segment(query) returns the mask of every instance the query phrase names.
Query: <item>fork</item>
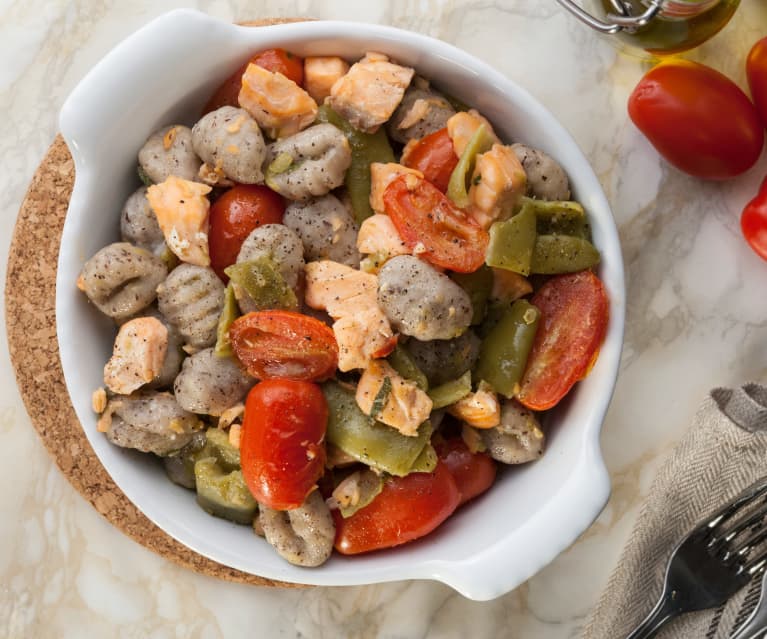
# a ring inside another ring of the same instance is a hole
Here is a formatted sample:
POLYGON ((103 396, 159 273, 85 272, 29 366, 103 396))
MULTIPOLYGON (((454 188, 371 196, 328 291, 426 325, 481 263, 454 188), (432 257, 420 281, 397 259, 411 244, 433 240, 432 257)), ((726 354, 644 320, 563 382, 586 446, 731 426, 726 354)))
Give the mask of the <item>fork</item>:
POLYGON ((755 609, 749 617, 737 630, 730 639, 755 639, 764 635, 767 630, 767 571, 765 571, 761 584, 761 590, 759 599, 755 609))
POLYGON ((767 494, 767 476, 744 490, 739 496, 694 528, 675 548, 668 563, 662 593, 655 607, 626 639, 650 639, 670 620, 684 613, 702 610, 722 605, 754 576, 763 573, 767 564, 767 551, 754 558, 749 558, 751 551, 767 539, 767 527, 755 531, 751 530, 767 516, 767 499, 740 520, 732 521, 748 507, 767 494))

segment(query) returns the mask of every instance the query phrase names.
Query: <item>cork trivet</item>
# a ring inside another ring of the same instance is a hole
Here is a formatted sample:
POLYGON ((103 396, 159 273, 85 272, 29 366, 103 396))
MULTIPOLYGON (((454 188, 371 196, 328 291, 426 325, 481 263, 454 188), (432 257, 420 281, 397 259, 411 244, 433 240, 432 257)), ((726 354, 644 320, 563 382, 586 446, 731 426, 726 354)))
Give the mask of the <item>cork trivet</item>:
MULTIPOLYGON (((20 391, 32 423, 50 455, 71 484, 114 526, 134 540, 165 558, 199 573, 231 581, 269 587, 303 587, 297 584, 276 581, 248 574, 220 564, 200 555, 173 539, 147 519, 119 489, 102 466, 90 445, 73 409, 63 377, 56 333, 55 314, 56 268, 62 231, 75 176, 73 160, 62 137, 58 135, 35 173, 19 212, 10 248, 5 291, 6 320, 10 356, 20 391)), ((289 19, 269 19, 240 23, 249 26, 261 26, 299 20, 289 19)))

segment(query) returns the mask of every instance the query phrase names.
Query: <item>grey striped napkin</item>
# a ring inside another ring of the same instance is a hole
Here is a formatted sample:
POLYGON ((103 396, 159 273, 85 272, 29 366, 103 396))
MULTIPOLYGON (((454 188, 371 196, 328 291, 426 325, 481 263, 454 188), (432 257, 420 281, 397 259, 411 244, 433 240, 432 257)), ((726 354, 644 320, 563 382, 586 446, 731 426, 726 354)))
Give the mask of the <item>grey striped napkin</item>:
MULTIPOLYGON (((657 475, 617 567, 585 626, 583 639, 623 639, 650 611, 660 595, 666 564, 671 552, 680 539, 706 515, 717 510, 748 486, 767 473, 767 387, 751 383, 736 389, 717 388, 713 390, 698 412, 690 429, 674 450, 657 475)), ((688 614, 673 621, 658 634, 659 639, 727 639, 751 612, 759 595, 761 579, 756 579, 720 609, 688 614)))

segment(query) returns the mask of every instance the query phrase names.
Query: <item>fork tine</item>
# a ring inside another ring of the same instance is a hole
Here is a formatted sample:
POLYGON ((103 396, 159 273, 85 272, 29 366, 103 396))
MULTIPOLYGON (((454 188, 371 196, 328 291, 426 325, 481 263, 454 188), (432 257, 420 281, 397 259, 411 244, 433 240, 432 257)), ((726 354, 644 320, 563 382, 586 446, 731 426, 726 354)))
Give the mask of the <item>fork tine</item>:
POLYGON ((767 565, 767 550, 765 552, 745 564, 740 571, 741 573, 746 572, 752 576, 758 575, 764 572, 767 565))
POLYGON ((760 480, 746 489, 736 498, 713 515, 700 526, 709 531, 713 531, 727 521, 744 507, 748 505, 763 495, 767 494, 767 476, 760 480))
POLYGON ((754 548, 766 540, 767 540, 767 526, 750 535, 742 544, 738 544, 738 548, 734 552, 743 558, 754 548))
POLYGON ((752 527, 767 517, 767 499, 754 512, 741 522, 737 523, 734 527, 725 532, 723 536, 716 536, 709 542, 709 546, 720 545, 726 545, 733 541, 738 535, 752 527))

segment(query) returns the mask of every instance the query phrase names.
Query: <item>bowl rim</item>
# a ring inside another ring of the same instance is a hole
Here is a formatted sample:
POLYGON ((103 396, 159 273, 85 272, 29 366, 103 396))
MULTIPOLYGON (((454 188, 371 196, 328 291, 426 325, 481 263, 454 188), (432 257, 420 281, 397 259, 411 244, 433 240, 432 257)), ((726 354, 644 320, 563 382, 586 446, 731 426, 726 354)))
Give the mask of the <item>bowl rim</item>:
MULTIPOLYGON (((426 561, 366 576, 337 578, 334 573, 320 569, 259 572, 259 576, 298 583, 318 585, 357 585, 414 578, 432 579, 444 582, 471 599, 482 600, 492 599, 514 588, 537 572, 573 543, 601 512, 609 497, 610 483, 600 448, 601 428, 615 387, 623 342, 625 315, 625 285, 620 244, 608 201, 588 161, 570 134, 556 118, 521 86, 481 60, 451 44, 422 34, 383 25, 342 21, 310 21, 265 26, 255 29, 233 25, 194 10, 178 9, 159 16, 129 36, 101 59, 76 86, 61 109, 59 121, 60 129, 75 161, 76 178, 62 238, 66 237, 70 211, 82 209, 90 166, 78 140, 84 133, 76 115, 79 104, 105 75, 117 56, 123 55, 139 42, 171 27, 177 29, 184 24, 227 26, 233 30, 245 29, 262 34, 261 41, 277 41, 297 36, 303 39, 324 38, 373 37, 418 44, 431 55, 468 66, 505 94, 513 93, 516 99, 526 102, 555 134, 576 150, 584 167, 596 186, 590 208, 606 212, 602 251, 610 250, 610 262, 609 280, 610 296, 610 322, 598 365, 607 371, 610 386, 593 399, 589 422, 582 432, 583 454, 579 457, 573 476, 577 479, 561 487, 551 500, 564 505, 577 498, 580 508, 578 512, 570 511, 571 526, 564 530, 545 549, 531 554, 516 566, 513 574, 499 574, 496 566, 500 543, 461 561, 426 561)), ((99 455, 99 460, 121 490, 154 524, 186 546, 213 560, 246 572, 254 572, 208 550, 189 543, 180 527, 161 513, 148 511, 131 489, 118 479, 99 455)), ((69 333, 60 310, 69 308, 65 282, 59 281, 60 267, 57 276, 56 309, 57 333, 67 388, 73 374, 72 357, 63 345, 69 333)), ((530 525, 515 533, 522 541, 535 542, 530 525)), ((61 250, 59 257, 59 268, 65 258, 61 250)), ((93 433, 84 428, 91 444, 93 433)))

